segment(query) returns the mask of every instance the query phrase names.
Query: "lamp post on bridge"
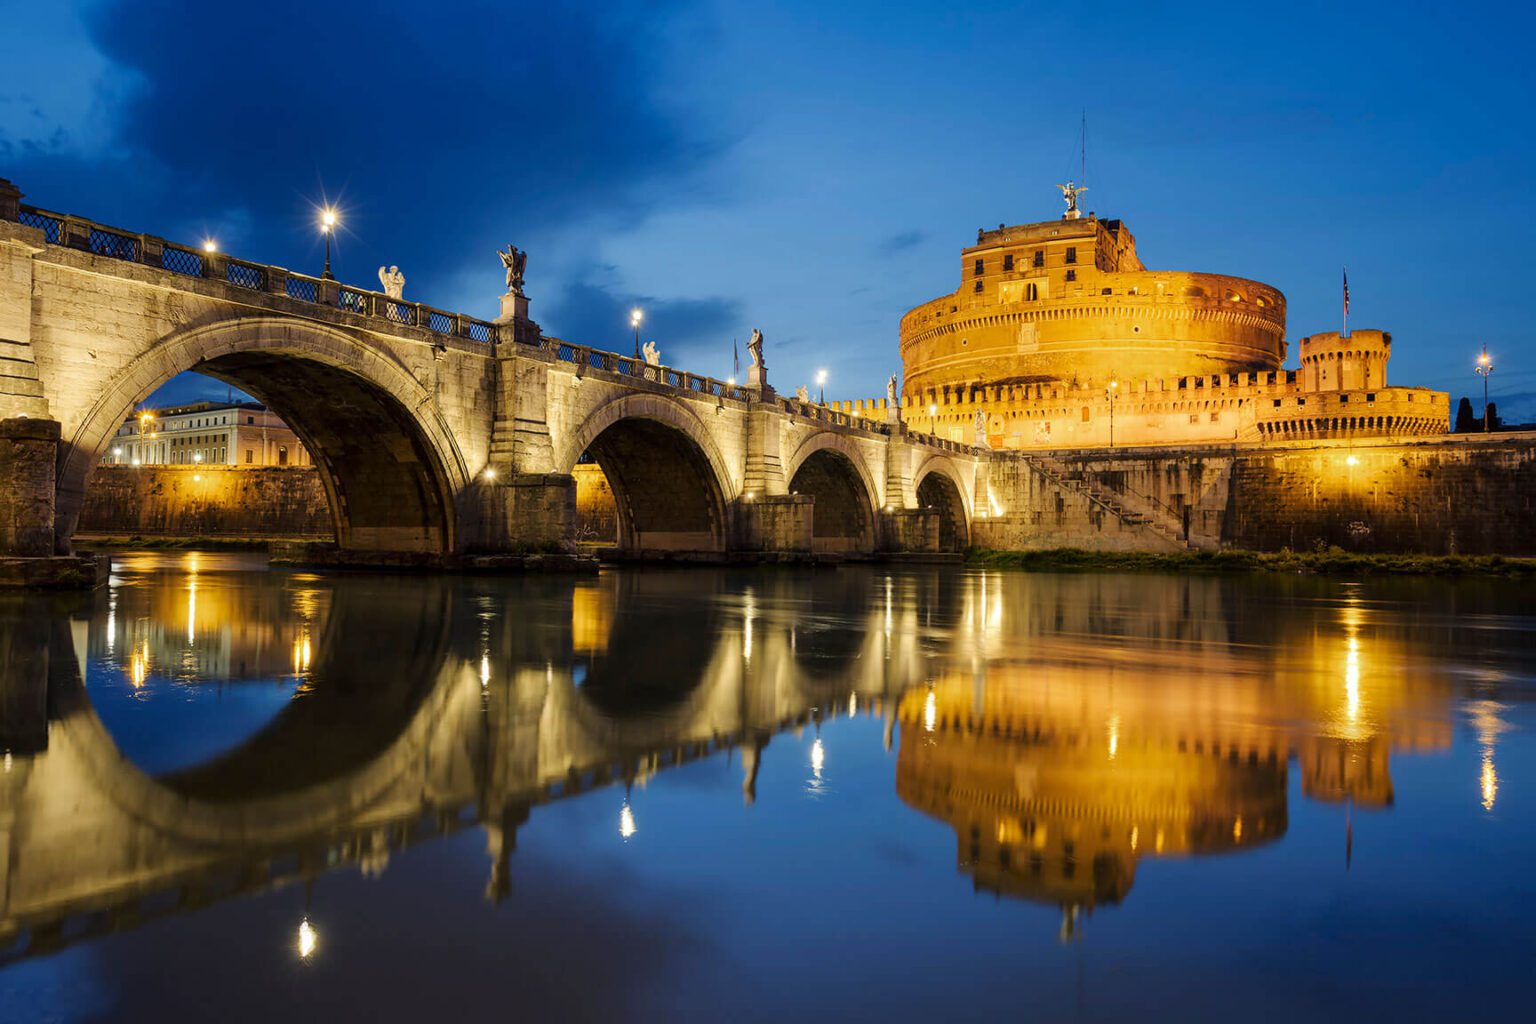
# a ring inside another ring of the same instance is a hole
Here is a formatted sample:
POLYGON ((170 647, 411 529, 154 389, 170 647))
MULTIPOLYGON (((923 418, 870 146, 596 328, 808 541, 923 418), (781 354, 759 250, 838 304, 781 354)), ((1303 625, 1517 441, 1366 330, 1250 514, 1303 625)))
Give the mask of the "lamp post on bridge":
POLYGON ((630 320, 634 333, 634 358, 638 361, 641 357, 641 353, 639 333, 641 323, 643 319, 643 311, 638 307, 631 309, 630 320))
POLYGON ((824 369, 817 370, 816 380, 819 390, 819 405, 826 406, 824 386, 828 377, 828 371, 824 369))
POLYGON ((1490 430, 1488 379, 1494 369, 1493 363, 1486 350, 1485 343, 1474 370, 1483 379, 1484 387, 1484 406, 1483 427, 1485 433, 1490 430))
POLYGON ((337 215, 335 209, 328 206, 322 209, 320 219, 322 232, 325 238, 325 260, 322 278, 326 280, 334 280, 331 267, 331 239, 337 220, 337 215))

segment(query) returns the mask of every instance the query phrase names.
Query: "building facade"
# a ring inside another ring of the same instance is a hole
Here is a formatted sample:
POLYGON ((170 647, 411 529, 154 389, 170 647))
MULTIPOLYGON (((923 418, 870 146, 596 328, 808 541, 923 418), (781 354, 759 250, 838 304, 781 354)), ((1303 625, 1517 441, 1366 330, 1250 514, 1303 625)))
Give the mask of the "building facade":
POLYGON ((201 402, 178 406, 143 410, 123 422, 101 462, 105 465, 195 465, 254 466, 311 466, 311 457, 292 429, 281 419, 260 404, 244 402, 228 403, 201 402))
MULTIPOLYGON (((1386 372, 1392 335, 1379 330, 1322 333, 1299 339, 1299 370, 1286 370, 1285 297, 1270 285, 1230 275, 1148 270, 1137 255, 1135 239, 1122 221, 1070 215, 1059 220, 979 231, 976 244, 962 250, 961 283, 955 292, 912 309, 901 319, 902 417, 909 428, 952 440, 1016 449, 1444 434, 1449 422, 1448 394, 1421 388, 1388 387, 1386 372)), ((842 411, 884 420, 886 401, 836 403, 842 411)))

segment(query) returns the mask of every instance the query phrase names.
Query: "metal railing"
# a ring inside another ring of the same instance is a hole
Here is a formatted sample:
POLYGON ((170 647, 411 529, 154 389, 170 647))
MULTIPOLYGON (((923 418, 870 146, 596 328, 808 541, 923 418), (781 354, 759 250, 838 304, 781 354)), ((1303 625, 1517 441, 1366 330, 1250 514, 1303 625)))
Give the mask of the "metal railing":
POLYGON ((133 233, 35 207, 18 204, 17 222, 42 231, 46 243, 70 247, 108 258, 159 268, 182 276, 221 281, 240 288, 309 303, 487 345, 495 345, 500 339, 498 324, 466 316, 297 273, 279 267, 242 260, 213 252, 202 252, 149 235, 133 233))

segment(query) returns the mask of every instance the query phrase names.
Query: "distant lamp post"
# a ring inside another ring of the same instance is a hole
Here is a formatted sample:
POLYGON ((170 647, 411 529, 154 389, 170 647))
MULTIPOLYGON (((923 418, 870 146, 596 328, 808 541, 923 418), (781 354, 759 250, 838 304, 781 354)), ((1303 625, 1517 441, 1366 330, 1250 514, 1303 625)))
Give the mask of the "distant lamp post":
POLYGON ((1485 344, 1475 366, 1475 372, 1483 379, 1484 387, 1484 411, 1483 422, 1484 432, 1488 432, 1490 428, 1488 382, 1488 378, 1494 370, 1494 366, 1491 357, 1488 355, 1485 344))
POLYGON ((634 333, 634 359, 641 359, 640 337, 639 333, 641 323, 643 319, 643 311, 638 307, 631 309, 630 320, 634 333))
POLYGON ((1118 380, 1112 379, 1107 383, 1106 391, 1109 407, 1109 446, 1114 448, 1114 410, 1119 384, 1118 380))
POLYGON ((825 393, 824 386, 828 378, 828 371, 825 369, 818 370, 815 378, 820 392, 819 399, 819 404, 825 406, 825 393))
POLYGON ((320 219, 321 229, 325 239, 326 250, 324 267, 322 278, 326 280, 335 280, 331 268, 331 238, 338 220, 336 211, 331 207, 326 207, 321 210, 320 219))

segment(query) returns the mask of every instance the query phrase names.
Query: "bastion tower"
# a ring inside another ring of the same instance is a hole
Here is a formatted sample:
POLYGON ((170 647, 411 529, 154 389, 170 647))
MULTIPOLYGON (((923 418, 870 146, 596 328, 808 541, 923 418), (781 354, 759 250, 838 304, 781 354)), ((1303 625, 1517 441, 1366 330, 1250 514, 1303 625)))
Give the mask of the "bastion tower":
POLYGON ((976 244, 961 250, 961 283, 957 291, 914 308, 900 320, 900 347, 907 395, 938 401, 945 388, 1135 378, 1171 378, 1279 370, 1285 358, 1285 298, 1279 290, 1259 282, 1222 274, 1147 270, 1137 255, 1135 239, 1123 221, 1079 216, 1073 192, 1066 218, 978 231, 976 244))

